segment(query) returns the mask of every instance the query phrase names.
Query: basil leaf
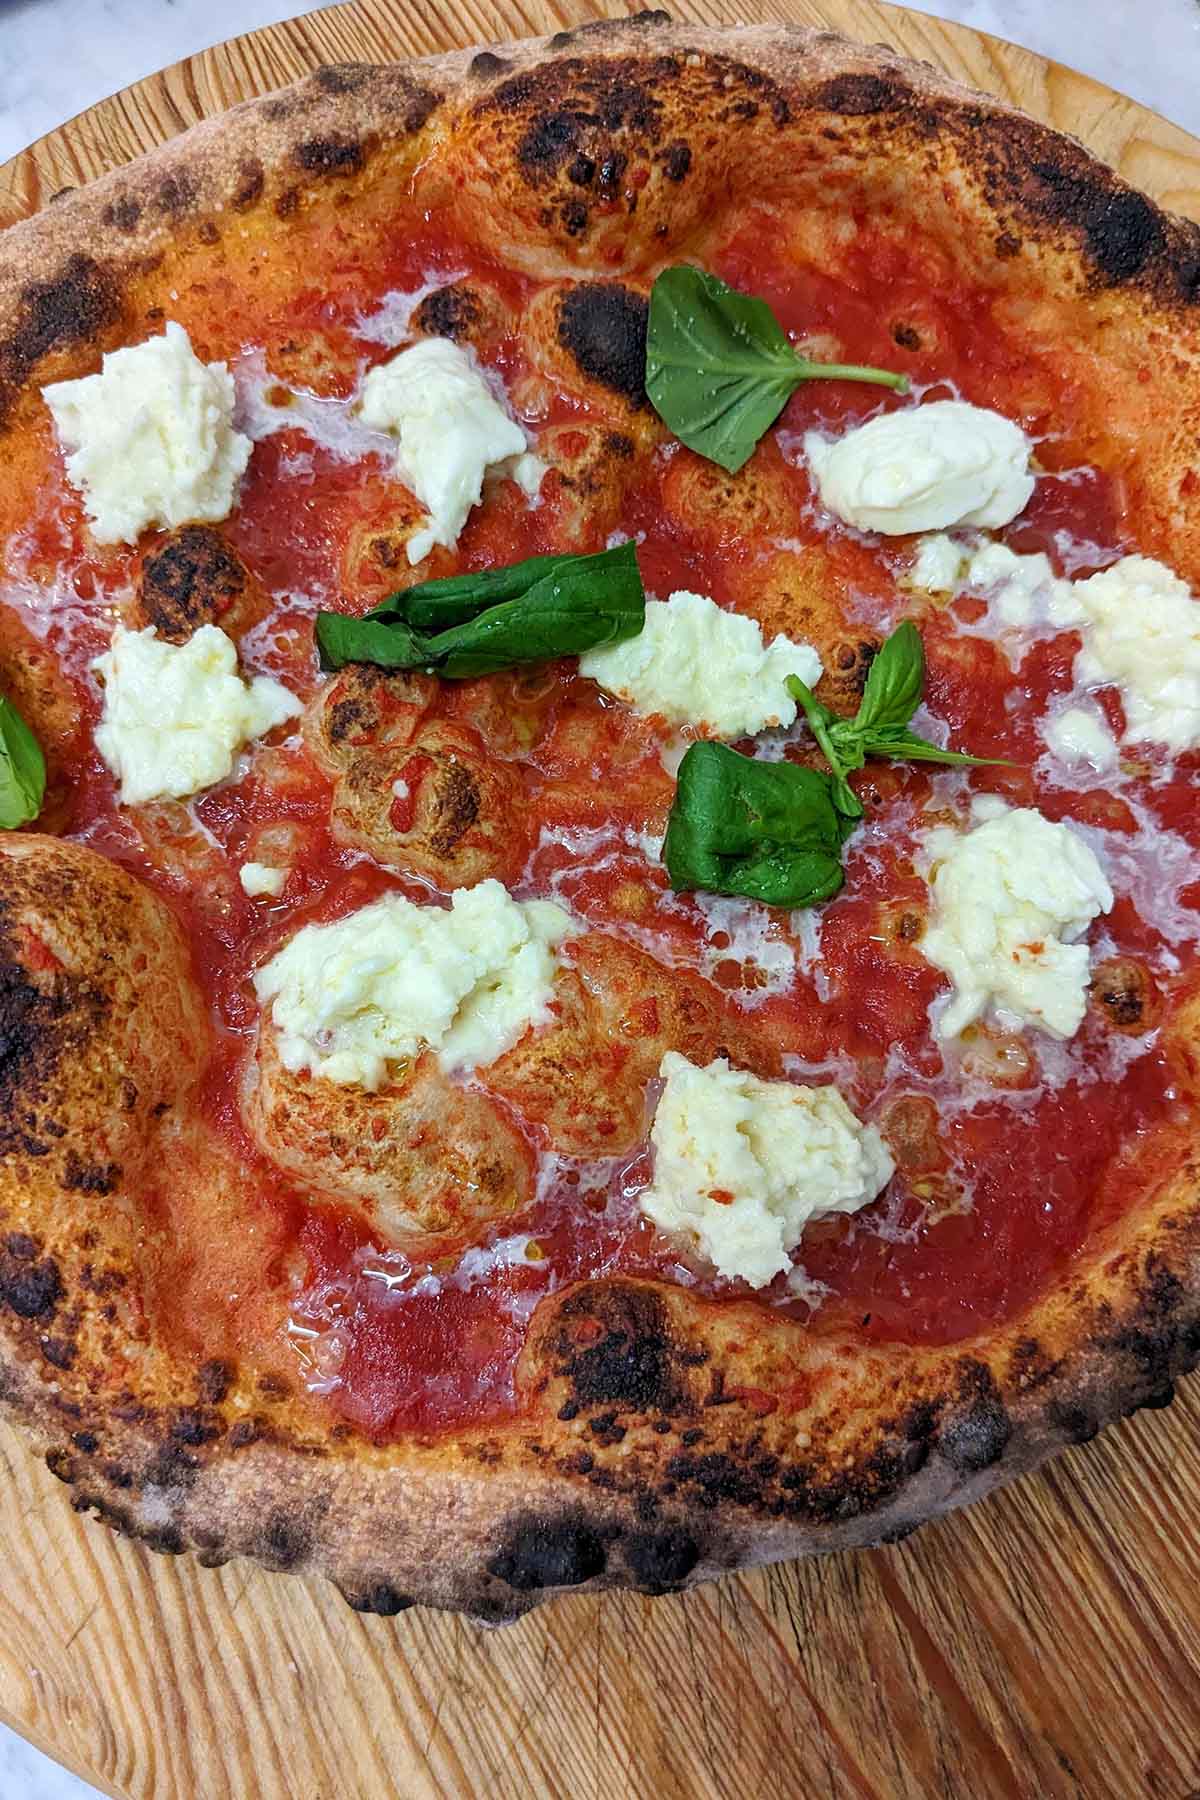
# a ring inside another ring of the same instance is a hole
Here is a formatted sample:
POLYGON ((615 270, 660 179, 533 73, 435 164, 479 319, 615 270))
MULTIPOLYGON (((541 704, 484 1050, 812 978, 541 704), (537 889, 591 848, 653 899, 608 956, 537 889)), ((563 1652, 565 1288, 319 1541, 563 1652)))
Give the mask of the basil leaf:
POLYGON ((41 810, 46 786, 46 770, 44 756, 35 736, 18 711, 7 699, 0 697, 0 829, 11 830, 33 821, 41 810))
POLYGON ((663 859, 674 890, 702 889, 792 907, 812 905, 832 897, 842 886, 841 846, 850 828, 833 807, 830 778, 822 772, 794 765, 756 761, 715 742, 693 744, 680 763, 676 792, 663 845, 663 859))
POLYGON ((349 662, 365 662, 391 668, 406 669, 420 666, 424 660, 425 640, 398 619, 382 619, 370 614, 357 618, 330 611, 321 611, 316 615, 315 634, 321 668, 327 672, 339 669, 349 662))
POLYGON ((578 560, 574 555, 563 554, 533 557, 504 567, 422 582, 388 597, 367 616, 373 618, 399 618, 419 632, 442 631, 466 622, 491 607, 522 596, 541 579, 578 560))
POLYGON ((872 382, 906 393, 909 383, 904 375, 862 366, 817 363, 798 355, 767 304, 688 264, 662 271, 650 292, 645 388, 652 403, 669 428, 685 445, 733 473, 740 469, 797 387, 805 380, 820 377, 872 382))
POLYGON ((354 660, 393 668, 423 668, 448 679, 468 679, 512 666, 570 655, 637 635, 645 623, 645 596, 633 542, 600 553, 536 558, 499 570, 427 584, 391 598, 361 620, 326 611, 317 614, 316 635, 323 668, 334 669, 354 660), (436 618, 439 613, 459 620, 435 634, 416 628, 416 620, 436 618), (495 594, 511 595, 494 604, 495 594))
POLYGON ((863 733, 886 726, 905 727, 922 699, 925 677, 925 661, 922 640, 914 622, 906 619, 886 640, 871 663, 858 713, 852 723, 854 728, 863 733))
POLYGON ((843 719, 822 704, 798 676, 787 677, 787 690, 800 704, 814 736, 833 773, 832 794, 834 807, 849 820, 862 818, 863 806, 847 782, 847 774, 863 767, 868 755, 961 766, 984 766, 1002 761, 941 749, 908 730, 908 721, 922 700, 925 675, 924 650, 918 630, 911 621, 904 621, 881 647, 870 668, 861 705, 854 719, 843 719))

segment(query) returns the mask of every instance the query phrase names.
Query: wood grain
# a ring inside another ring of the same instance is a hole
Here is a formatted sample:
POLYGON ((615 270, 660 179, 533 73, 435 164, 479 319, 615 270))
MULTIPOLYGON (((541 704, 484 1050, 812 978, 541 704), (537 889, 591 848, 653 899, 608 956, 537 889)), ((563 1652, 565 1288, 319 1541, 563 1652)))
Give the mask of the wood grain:
MULTIPOLYGON (((325 1585, 273 1577, 239 1564, 212 1573, 130 1547, 71 1514, 61 1490, 15 1436, 0 1428, 0 1521, 9 1549, 0 1599, 0 1714, 46 1750, 125 1800, 420 1800, 437 1795, 508 1800, 740 1800, 757 1795, 1028 1800, 1197 1800, 1200 1795, 1200 1384, 1190 1383, 1169 1412, 1144 1415, 978 1508, 929 1528, 901 1548, 776 1568, 678 1598, 576 1597, 495 1634, 437 1614, 410 1613, 393 1622, 356 1617, 325 1585)), ((360 0, 217 47, 101 103, 0 170, 0 220, 11 220, 240 98, 291 80, 321 61, 384 58, 557 28, 620 7, 535 0, 461 0, 453 18, 426 0, 360 0)), ((1075 134, 1174 209, 1200 218, 1200 144, 1143 108, 1068 70, 966 29, 860 0, 759 0, 753 15, 831 25, 929 60, 1075 134)), ((685 0, 674 12, 717 24, 748 16, 737 0, 685 0)))

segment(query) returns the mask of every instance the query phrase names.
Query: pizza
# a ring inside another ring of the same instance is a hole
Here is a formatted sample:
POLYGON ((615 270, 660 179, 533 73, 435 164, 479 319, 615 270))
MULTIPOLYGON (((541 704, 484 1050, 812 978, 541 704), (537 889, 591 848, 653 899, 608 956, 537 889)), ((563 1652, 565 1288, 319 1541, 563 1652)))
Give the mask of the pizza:
POLYGON ((563 1591, 617 1585, 659 1595, 755 1562, 895 1540, 1141 1406, 1162 1406, 1199 1355, 1200 609, 1200 230, 1160 211, 1072 141, 887 50, 782 25, 718 33, 648 13, 535 41, 388 67, 338 66, 207 122, 0 238, 1 1396, 83 1511, 161 1551, 326 1575, 355 1608, 389 1615, 416 1601, 500 1623, 563 1591))

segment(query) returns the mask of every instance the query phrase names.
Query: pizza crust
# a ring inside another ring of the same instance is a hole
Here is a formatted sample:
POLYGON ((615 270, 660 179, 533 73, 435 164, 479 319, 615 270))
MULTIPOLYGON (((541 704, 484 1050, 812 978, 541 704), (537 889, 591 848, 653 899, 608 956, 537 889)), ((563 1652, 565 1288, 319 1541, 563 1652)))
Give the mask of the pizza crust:
MULTIPOLYGON (((382 1448, 318 1417, 281 1372, 174 1354, 150 1332, 137 1288, 150 1280, 121 1173, 151 1155, 186 1157, 218 1209, 237 1200, 230 1165, 189 1108, 185 1041, 202 1042, 183 944, 157 901, 90 852, 43 837, 7 836, 0 853, 21 868, 25 901, 0 907, 5 1029, 24 1019, 37 1053, 6 1062, 13 1109, 61 1132, 51 1159, 14 1141, 0 1171, 0 1400, 33 1433, 76 1506, 162 1551, 325 1574, 358 1609, 392 1614, 416 1600, 503 1622, 563 1589, 612 1585, 660 1594, 757 1561, 894 1540, 1140 1406, 1166 1405, 1175 1379, 1200 1361, 1200 1217, 1189 1143, 1158 1187, 1035 1307, 986 1340, 944 1348, 854 1345, 851 1358, 753 1306, 723 1305, 623 1277, 580 1283, 541 1305, 518 1369, 523 1411, 494 1429, 382 1448), (82 964, 57 1014, 22 988, 29 919, 80 933, 82 964), (137 1090, 127 1113, 79 1089, 71 1068, 72 1031, 113 1049, 105 1069, 137 1090), (102 1118, 128 1148, 87 1164, 66 1160, 102 1118), (167 1044, 152 1080, 120 1059, 146 1056, 158 1030, 167 1044), (158 979, 130 990, 139 955, 167 959, 158 979), (122 953, 112 958, 94 925, 120 920, 122 953)), ((337 67, 201 126, 0 238, 0 427, 19 422, 39 385, 93 368, 100 352, 144 331, 129 298, 159 255, 198 254, 238 220, 285 219, 387 173, 463 183, 479 231, 515 234, 538 275, 619 274, 631 245, 683 257, 707 207, 796 169, 803 144, 821 181, 848 196, 889 167, 894 203, 934 208, 965 281, 1004 279, 1045 302, 1048 333, 1071 327, 1098 384, 1132 380, 1140 357, 1169 349, 1173 375, 1139 441, 1145 548, 1200 579, 1200 540, 1180 485, 1200 417, 1200 228, 1164 214, 1071 141, 886 50, 785 26, 719 33, 644 14, 538 40, 385 68, 337 67), (633 218, 614 207, 607 167, 634 149, 654 170, 633 218), (712 146, 696 120, 719 125, 712 146)), ((592 346, 583 374, 609 381, 622 431, 655 428, 592 346)), ((1192 1082, 1193 1012, 1175 1034, 1181 1082, 1192 1082)))

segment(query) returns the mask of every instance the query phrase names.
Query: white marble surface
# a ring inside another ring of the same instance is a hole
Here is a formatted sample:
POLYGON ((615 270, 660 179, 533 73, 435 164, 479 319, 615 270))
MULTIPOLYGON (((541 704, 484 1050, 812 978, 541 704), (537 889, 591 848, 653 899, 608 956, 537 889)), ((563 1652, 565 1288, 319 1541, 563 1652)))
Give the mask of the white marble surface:
MULTIPOLYGON (((107 94, 164 65, 226 37, 285 18, 305 9, 292 0, 81 0, 0 0, 0 160, 107 94)), ((1089 0, 927 0, 921 10, 1003 36, 1079 68, 1142 101, 1200 134, 1200 0, 1089 0)), ((0 1800, 83 1800, 95 1792, 0 1726, 0 1800)))

